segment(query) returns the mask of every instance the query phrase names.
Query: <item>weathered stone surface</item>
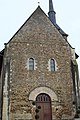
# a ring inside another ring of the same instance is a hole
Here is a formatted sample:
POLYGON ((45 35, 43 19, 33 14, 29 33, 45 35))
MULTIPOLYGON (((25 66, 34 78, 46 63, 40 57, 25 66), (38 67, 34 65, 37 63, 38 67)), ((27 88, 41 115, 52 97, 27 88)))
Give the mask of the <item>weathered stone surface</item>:
POLYGON ((31 91, 38 87, 47 87, 54 91, 60 101, 60 106, 62 107, 59 107, 59 103, 56 102, 55 106, 53 101, 52 103, 55 107, 55 109, 57 105, 59 108, 57 112, 53 112, 53 114, 55 113, 56 119, 61 118, 63 114, 66 114, 71 116, 72 110, 72 84, 71 65, 71 60, 72 58, 71 49, 68 43, 62 36, 52 23, 50 21, 46 15, 44 14, 40 8, 38 8, 30 18, 24 25, 17 33, 8 44, 6 55, 11 58, 10 59, 10 90, 11 88, 10 95, 10 120, 27 120, 28 118, 26 118, 26 114, 32 114, 32 118, 30 118, 30 119, 34 120, 33 109, 32 101, 29 100, 29 95, 31 91), (31 57, 35 58, 36 62, 36 70, 32 71, 27 70, 27 59, 31 57), (48 62, 50 58, 54 58, 56 60, 57 66, 57 71, 51 73, 48 69, 48 62))

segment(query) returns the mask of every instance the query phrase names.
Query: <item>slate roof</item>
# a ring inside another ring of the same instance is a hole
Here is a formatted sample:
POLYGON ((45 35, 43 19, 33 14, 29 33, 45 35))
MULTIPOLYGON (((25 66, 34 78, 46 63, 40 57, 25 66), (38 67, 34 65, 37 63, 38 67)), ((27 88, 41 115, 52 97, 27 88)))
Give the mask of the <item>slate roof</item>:
POLYGON ((49 18, 51 21, 59 31, 62 35, 67 37, 69 35, 65 33, 59 26, 56 22, 56 11, 55 13, 54 8, 52 0, 49 0, 49 13, 48 11, 49 18))
POLYGON ((55 26, 59 31, 62 35, 67 37, 69 35, 67 34, 56 24, 55 25, 55 26))

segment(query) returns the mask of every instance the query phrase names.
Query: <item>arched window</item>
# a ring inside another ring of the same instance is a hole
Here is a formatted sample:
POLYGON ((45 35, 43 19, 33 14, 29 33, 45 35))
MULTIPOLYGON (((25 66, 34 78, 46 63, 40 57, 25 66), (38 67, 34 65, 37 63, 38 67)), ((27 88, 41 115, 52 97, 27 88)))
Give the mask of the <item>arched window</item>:
POLYGON ((50 59, 50 71, 55 71, 55 60, 54 59, 50 59))
POLYGON ((33 58, 29 58, 29 70, 34 70, 34 59, 33 58))

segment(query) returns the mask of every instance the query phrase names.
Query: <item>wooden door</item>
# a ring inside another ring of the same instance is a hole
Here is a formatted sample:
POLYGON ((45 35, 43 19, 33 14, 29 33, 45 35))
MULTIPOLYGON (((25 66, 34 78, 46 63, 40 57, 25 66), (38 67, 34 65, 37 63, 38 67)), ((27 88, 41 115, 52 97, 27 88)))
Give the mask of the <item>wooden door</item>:
POLYGON ((39 117, 38 120, 52 120, 52 114, 51 105, 51 101, 50 97, 46 94, 42 93, 43 94, 39 94, 36 99, 36 108, 40 110, 38 111, 40 112, 36 113, 39 117))

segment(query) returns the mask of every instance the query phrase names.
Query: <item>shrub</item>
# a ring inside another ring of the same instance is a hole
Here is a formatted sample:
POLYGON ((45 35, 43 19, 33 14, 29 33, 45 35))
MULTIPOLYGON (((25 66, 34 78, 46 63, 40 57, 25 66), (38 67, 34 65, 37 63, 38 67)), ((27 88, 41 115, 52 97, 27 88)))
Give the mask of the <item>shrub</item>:
POLYGON ((79 118, 79 115, 77 114, 75 114, 75 118, 79 118))

